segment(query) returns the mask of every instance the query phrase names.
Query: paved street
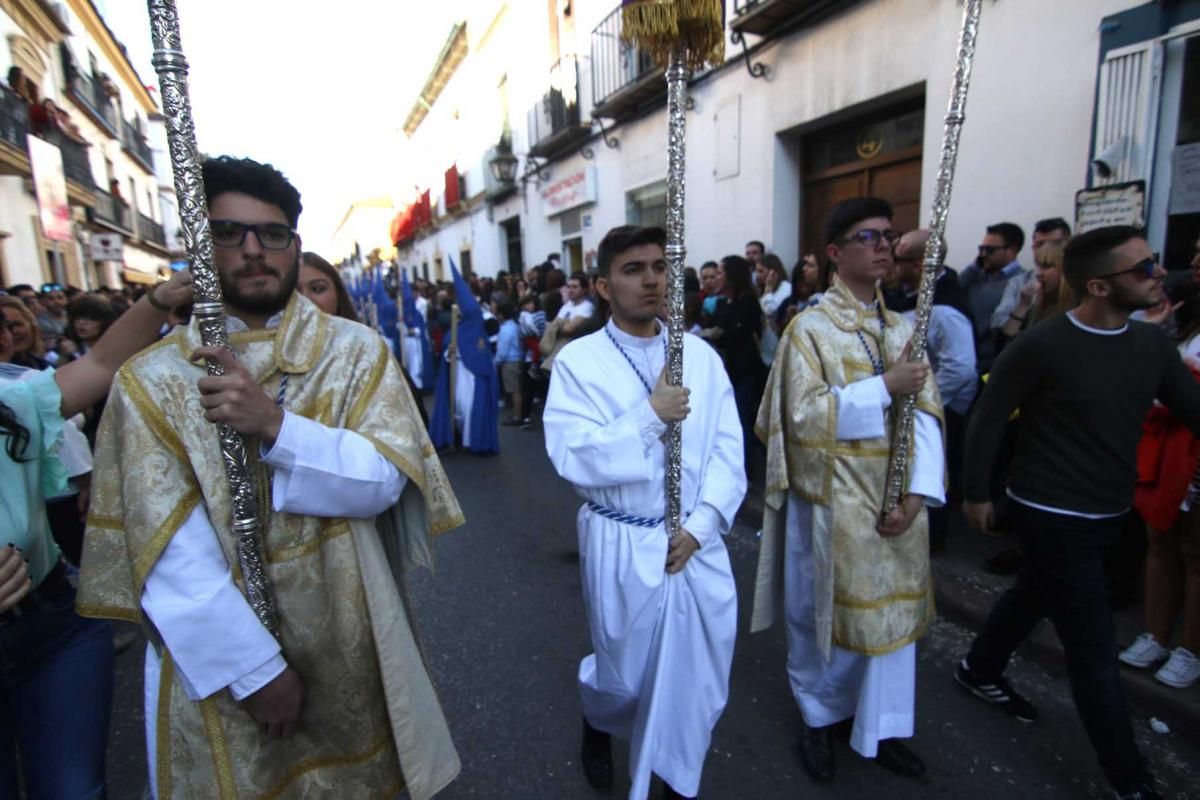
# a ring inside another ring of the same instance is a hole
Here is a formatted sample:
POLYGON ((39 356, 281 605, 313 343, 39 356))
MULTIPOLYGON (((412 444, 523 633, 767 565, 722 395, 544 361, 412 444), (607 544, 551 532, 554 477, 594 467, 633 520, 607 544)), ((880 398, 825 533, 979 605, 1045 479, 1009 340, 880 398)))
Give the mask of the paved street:
MULTIPOLYGON (((502 455, 488 460, 457 453, 444 459, 469 523, 439 540, 437 575, 418 574, 411 587, 426 654, 464 764, 462 775, 442 796, 449 799, 599 798, 586 784, 578 764, 579 708, 573 684, 577 660, 588 651, 574 534, 575 494, 552 473, 538 432, 502 429, 502 455)), ((1019 658, 1009 676, 1041 708, 1042 721, 1030 727, 977 704, 952 683, 950 667, 970 641, 968 631, 941 621, 921 645, 918 698, 919 728, 913 745, 930 767, 922 783, 897 778, 838 745, 838 778, 831 788, 817 787, 804 775, 797 756, 798 718, 784 675, 785 646, 781 629, 740 639, 735 659, 730 704, 716 730, 703 785, 705 798, 869 797, 874 798, 1107 798, 1094 757, 1072 708, 1065 680, 1019 658)), ((145 784, 141 705, 141 645, 120 655, 110 763, 111 798, 139 800, 145 784)), ((1139 717, 1138 734, 1171 798, 1200 798, 1200 747, 1177 732, 1155 735, 1139 717)), ((740 592, 743 629, 748 618, 757 542, 753 528, 740 523, 728 540, 740 592)), ((627 749, 616 747, 618 783, 611 796, 624 797, 627 749)))

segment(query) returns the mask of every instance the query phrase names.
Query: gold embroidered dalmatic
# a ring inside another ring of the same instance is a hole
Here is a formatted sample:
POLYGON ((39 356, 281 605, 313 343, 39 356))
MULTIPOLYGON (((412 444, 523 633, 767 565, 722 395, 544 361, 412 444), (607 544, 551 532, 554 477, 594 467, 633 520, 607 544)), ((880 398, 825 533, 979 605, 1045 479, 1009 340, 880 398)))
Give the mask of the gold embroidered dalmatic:
MULTIPOLYGON (((152 766, 159 798, 393 798, 406 787, 413 798, 428 798, 448 784, 459 771, 459 761, 413 633, 398 583, 407 567, 430 563, 430 537, 463 523, 463 516, 385 341, 366 327, 324 314, 297 293, 289 303, 278 328, 231 334, 230 343, 237 357, 273 398, 287 374, 286 409, 322 423, 362 434, 409 479, 398 504, 375 520, 352 520, 269 513, 262 519, 268 571, 280 615, 282 654, 306 681, 307 694, 299 731, 291 740, 268 740, 250 715, 224 690, 197 703, 186 698, 170 655, 143 617, 139 599, 148 574, 176 531, 198 504, 203 503, 239 584, 229 489, 214 426, 204 420, 196 383, 205 371, 188 360, 200 341, 196 323, 176 331, 126 364, 115 379, 98 437, 95 475, 78 600, 80 614, 142 622, 160 649, 162 671, 157 714, 157 763, 152 766)), ((258 464, 263 475, 262 504, 269 508, 269 470, 258 464)), ((246 450, 256 454, 260 443, 249 439, 246 450)))
MULTIPOLYGON (((764 630, 778 617, 782 599, 787 496, 789 491, 815 506, 812 520, 817 640, 827 658, 832 645, 863 654, 881 655, 898 649, 922 636, 934 613, 928 546, 928 522, 923 510, 904 535, 889 540, 875 530, 882 507, 893 414, 885 413, 887 435, 879 439, 839 441, 836 436, 838 400, 832 390, 872 376, 875 370, 859 336, 860 332, 876 358, 881 351, 881 333, 877 310, 864 308, 842 284, 836 284, 814 307, 797 316, 783 333, 759 413, 756 432, 768 449, 765 515, 751 630, 764 630)), ((885 310, 886 334, 882 338, 885 366, 895 363, 911 335, 911 325, 900 316, 885 310)), ((918 408, 942 420, 941 404, 932 378, 918 397, 918 408)))

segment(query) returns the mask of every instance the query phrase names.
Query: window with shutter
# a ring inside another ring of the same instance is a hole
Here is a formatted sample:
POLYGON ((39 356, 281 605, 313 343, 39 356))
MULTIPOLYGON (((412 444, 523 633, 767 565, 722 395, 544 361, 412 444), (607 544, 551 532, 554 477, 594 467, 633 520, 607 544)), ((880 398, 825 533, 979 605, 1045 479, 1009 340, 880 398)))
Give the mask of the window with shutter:
POLYGON ((1101 186, 1138 180, 1150 182, 1158 117, 1162 66, 1162 43, 1152 41, 1108 52, 1100 70, 1093 159, 1103 161, 1109 168, 1093 169, 1093 185, 1101 186))

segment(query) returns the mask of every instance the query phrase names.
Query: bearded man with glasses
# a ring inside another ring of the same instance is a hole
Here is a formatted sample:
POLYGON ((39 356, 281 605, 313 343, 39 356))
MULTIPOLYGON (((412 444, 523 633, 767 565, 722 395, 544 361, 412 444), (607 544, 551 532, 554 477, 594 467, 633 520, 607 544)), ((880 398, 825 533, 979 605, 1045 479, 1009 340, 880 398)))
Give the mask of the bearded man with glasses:
POLYGON ((933 618, 926 506, 944 503, 943 410, 928 364, 908 362, 909 322, 884 307, 878 283, 893 263, 892 244, 898 240, 889 203, 879 198, 855 198, 837 204, 825 224, 826 254, 836 268, 836 279, 819 304, 796 316, 782 334, 755 431, 768 447, 766 503, 752 630, 764 630, 783 612, 787 627, 789 682, 804 723, 801 752, 803 766, 815 781, 829 781, 834 773, 832 735, 842 733, 856 752, 901 775, 917 776, 925 772, 921 759, 898 741, 914 735, 916 643, 933 618), (916 393, 919 399, 907 493, 899 506, 880 522, 893 423, 889 408, 898 396, 916 393))
POLYGON ((1026 559, 1014 585, 997 603, 967 656, 956 666, 955 679, 973 695, 1026 723, 1036 720, 1037 709, 1001 677, 1012 653, 1043 618, 1051 618, 1063 646, 1073 699, 1108 781, 1119 797, 1142 800, 1160 797, 1135 740, 1119 677, 1114 629, 1106 593, 1104 554, 1117 540, 1132 503, 1137 475, 1136 453, 1143 423, 1156 397, 1179 419, 1200 435, 1200 389, 1174 346, 1157 325, 1129 320, 1131 313, 1161 304, 1165 271, 1157 265, 1141 230, 1124 225, 1090 230, 1071 239, 1064 252, 1064 276, 1080 300, 1078 307, 1022 333, 999 355, 969 424, 965 446, 964 513, 973 527, 990 534, 993 524, 989 476, 1007 419, 1019 407, 1021 422, 1006 491, 1026 559))
POLYGON ((460 766, 396 582, 408 567, 429 562, 433 536, 462 523, 462 514, 391 352, 381 337, 363 325, 325 314, 295 290, 301 256, 297 225, 301 207, 299 192, 272 166, 223 156, 203 163, 215 267, 221 281, 229 333, 229 349, 202 347, 197 318, 133 359, 117 374, 98 436, 92 505, 85 541, 78 609, 84 615, 136 620, 146 626, 146 721, 152 793, 159 798, 220 795, 224 797, 322 797, 335 785, 339 797, 430 797, 453 780, 460 766), (246 599, 237 562, 229 487, 214 422, 243 433, 263 538, 267 573, 281 620, 277 636, 261 623, 246 599), (206 376, 204 358, 219 360, 225 375, 206 376))

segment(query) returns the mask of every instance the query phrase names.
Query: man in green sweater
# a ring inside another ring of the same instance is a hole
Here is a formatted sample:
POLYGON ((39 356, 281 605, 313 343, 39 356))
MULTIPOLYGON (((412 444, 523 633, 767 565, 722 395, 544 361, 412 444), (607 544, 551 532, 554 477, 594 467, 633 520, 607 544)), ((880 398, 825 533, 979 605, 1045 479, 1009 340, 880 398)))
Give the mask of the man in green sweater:
POLYGON ((1013 587, 998 601, 967 656, 956 666, 955 679, 973 694, 1028 723, 1036 720, 1036 709, 1001 677, 1013 651, 1043 618, 1050 617, 1062 642, 1075 705, 1117 797, 1142 800, 1160 797, 1134 736, 1119 678, 1113 625, 1105 591, 1104 553, 1116 540, 1132 502, 1136 476, 1136 451, 1143 421, 1156 398, 1200 435, 1200 389, 1171 343, 1158 326, 1128 320, 1132 312, 1162 303, 1164 270, 1157 265, 1140 228, 1114 226, 1091 230, 1072 239, 1065 251, 1064 275, 1080 299, 1078 307, 1019 336, 998 356, 969 426, 965 446, 964 511, 971 526, 988 533, 993 523, 988 481, 1007 418, 1019 408, 1021 426, 1008 481, 1014 519, 1027 559, 1013 587))

